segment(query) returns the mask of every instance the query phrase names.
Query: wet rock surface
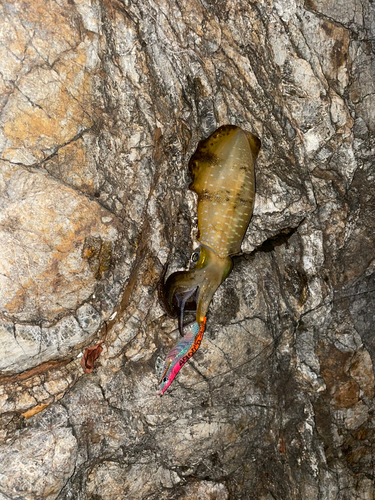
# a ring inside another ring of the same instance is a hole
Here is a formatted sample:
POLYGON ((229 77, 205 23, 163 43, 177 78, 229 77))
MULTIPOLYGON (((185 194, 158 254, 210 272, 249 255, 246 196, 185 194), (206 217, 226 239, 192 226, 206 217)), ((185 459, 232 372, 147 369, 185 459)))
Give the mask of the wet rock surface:
POLYGON ((374 497, 374 416, 375 308, 374 57, 375 13, 371 2, 275 1, 83 1, 37 2, 8 1, 1 5, 0 68, 0 373, 0 499, 257 499, 261 500, 312 499, 366 500, 374 497), (155 363, 177 340, 176 322, 165 315, 157 300, 157 286, 164 263, 170 261, 169 273, 187 264, 196 234, 195 198, 189 190, 188 161, 199 141, 227 122, 256 133, 263 140, 256 171, 256 197, 254 214, 233 271, 214 296, 202 345, 162 399, 158 396, 155 363), (85 375, 79 359, 84 349, 102 340, 107 322, 107 337, 93 374, 85 375))

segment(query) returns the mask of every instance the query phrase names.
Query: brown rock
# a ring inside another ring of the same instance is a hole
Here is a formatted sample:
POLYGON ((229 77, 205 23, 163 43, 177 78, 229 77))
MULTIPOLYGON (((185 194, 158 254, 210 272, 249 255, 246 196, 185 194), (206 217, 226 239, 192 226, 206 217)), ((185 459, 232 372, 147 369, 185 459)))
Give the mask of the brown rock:
POLYGON ((374 435, 373 414, 375 346, 374 115, 375 74, 373 5, 367 0, 265 0, 261 2, 198 0, 112 0, 11 1, 0 4, 0 370, 0 497, 44 500, 147 498, 151 500, 251 498, 266 500, 367 499, 374 497, 374 435), (178 339, 175 321, 165 316, 155 293, 164 263, 169 262, 168 273, 187 266, 196 236, 196 201, 189 189, 188 161, 199 141, 229 122, 259 135, 263 142, 256 169, 256 197, 254 214, 232 273, 214 295, 201 348, 183 369, 163 398, 158 398, 155 365, 178 339), (94 372, 85 375, 80 358, 87 347, 100 343, 104 320, 109 325, 106 343, 94 372))

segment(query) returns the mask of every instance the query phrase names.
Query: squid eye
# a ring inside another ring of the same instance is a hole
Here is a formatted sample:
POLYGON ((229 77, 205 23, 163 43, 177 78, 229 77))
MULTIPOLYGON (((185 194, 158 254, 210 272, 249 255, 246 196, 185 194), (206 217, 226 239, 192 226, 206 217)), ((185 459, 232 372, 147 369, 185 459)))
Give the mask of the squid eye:
POLYGON ((163 380, 164 384, 166 382, 168 382, 168 378, 166 377, 164 377, 163 380))
POLYGON ((194 263, 198 261, 199 257, 199 252, 193 252, 191 256, 192 263, 193 261, 194 263))

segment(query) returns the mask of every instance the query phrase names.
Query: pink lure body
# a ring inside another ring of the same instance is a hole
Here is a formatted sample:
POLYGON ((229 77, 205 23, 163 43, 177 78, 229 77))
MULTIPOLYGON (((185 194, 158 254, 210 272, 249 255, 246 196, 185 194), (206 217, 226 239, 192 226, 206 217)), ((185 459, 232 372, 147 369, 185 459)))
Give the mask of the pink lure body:
POLYGON ((184 337, 171 349, 166 358, 164 366, 165 371, 160 381, 160 387, 159 394, 161 397, 168 388, 182 367, 193 355, 198 349, 202 340, 205 328, 206 319, 205 317, 200 326, 195 322, 184 337))

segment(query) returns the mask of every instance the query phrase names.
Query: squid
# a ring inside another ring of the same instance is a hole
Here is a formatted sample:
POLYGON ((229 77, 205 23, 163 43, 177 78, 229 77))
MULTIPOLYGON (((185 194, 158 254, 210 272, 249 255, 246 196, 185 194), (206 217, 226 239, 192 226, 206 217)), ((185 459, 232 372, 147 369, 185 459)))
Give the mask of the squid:
POLYGON ((254 167, 262 142, 253 134, 233 125, 224 125, 218 129, 208 138, 200 142, 189 163, 189 170, 192 180, 189 188, 198 195, 198 240, 200 245, 192 256, 193 266, 187 271, 179 271, 170 275, 166 281, 163 273, 159 289, 159 299, 167 314, 177 319, 180 333, 183 337, 167 355, 161 373, 159 394, 163 395, 182 367, 198 349, 203 337, 208 309, 213 296, 220 284, 227 278, 233 267, 232 256, 240 253, 242 241, 252 215, 255 192, 255 184, 254 167), (184 311, 196 311, 195 321, 184 336, 184 311))

